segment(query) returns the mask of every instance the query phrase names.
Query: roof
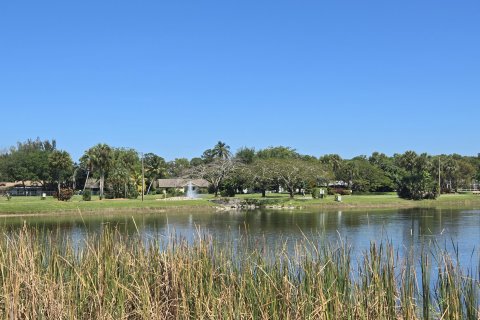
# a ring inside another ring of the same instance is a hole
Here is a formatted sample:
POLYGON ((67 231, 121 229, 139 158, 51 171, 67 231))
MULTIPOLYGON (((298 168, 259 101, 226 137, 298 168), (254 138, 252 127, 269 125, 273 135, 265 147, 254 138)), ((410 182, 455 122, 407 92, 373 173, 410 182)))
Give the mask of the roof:
MULTIPOLYGON (((23 188, 24 184, 20 181, 16 181, 14 182, 0 182, 0 188, 1 190, 5 190, 13 188, 19 188, 19 187, 23 188)), ((34 181, 25 181, 25 187, 37 187, 41 186, 40 182, 34 181)))
POLYGON ((85 182, 85 188, 91 189, 95 189, 99 188, 100 184, 99 180, 98 179, 90 178, 85 182))
POLYGON ((209 182, 204 179, 188 179, 178 178, 175 178, 171 179, 158 179, 157 182, 157 187, 162 188, 178 188, 187 187, 191 182, 192 186, 205 188, 209 186, 209 182))

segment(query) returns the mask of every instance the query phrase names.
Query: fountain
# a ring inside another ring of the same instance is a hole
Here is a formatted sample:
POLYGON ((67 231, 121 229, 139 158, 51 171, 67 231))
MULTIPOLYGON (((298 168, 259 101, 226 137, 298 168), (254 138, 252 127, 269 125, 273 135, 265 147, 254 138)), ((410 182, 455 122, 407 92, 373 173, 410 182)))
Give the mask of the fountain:
POLYGON ((188 184, 187 195, 186 193, 188 199, 194 199, 198 197, 196 190, 193 189, 193 186, 191 180, 188 184))

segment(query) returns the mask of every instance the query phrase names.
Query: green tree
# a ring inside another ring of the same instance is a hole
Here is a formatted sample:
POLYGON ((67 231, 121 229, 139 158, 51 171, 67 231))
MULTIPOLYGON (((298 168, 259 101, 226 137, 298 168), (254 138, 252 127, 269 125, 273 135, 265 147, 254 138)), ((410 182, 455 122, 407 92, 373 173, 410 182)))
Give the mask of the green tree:
POLYGON ((7 154, 3 154, 2 174, 7 180, 14 181, 21 181, 25 190, 25 181, 35 181, 40 182, 44 189, 51 180, 49 165, 49 154, 55 150, 56 146, 55 140, 50 141, 48 140, 43 141, 38 138, 35 141, 30 139, 25 142, 18 142, 16 147, 11 147, 7 154))
POLYGON ((167 173, 167 164, 164 158, 152 153, 147 153, 144 157, 145 175, 149 182, 149 185, 147 189, 147 195, 150 190, 152 185, 156 179, 164 178, 167 173))
POLYGON ((331 170, 335 176, 336 179, 340 179, 339 178, 340 171, 344 163, 344 160, 337 154, 328 154, 319 158, 320 163, 321 163, 328 166, 331 170))
POLYGON ((259 159, 244 168, 243 172, 245 176, 247 176, 254 189, 258 190, 262 193, 262 197, 266 197, 266 191, 272 187, 275 182, 275 178, 272 169, 274 165, 271 163, 271 159, 259 159))
POLYGON ((105 176, 109 169, 112 165, 113 157, 113 151, 111 147, 106 144, 97 144, 85 152, 85 157, 91 165, 93 170, 98 172, 100 179, 100 199, 103 199, 104 195, 105 176))
POLYGON ((296 152, 296 150, 289 147, 279 146, 275 147, 269 147, 265 149, 259 150, 257 153, 257 157, 261 159, 275 158, 276 159, 289 159, 300 158, 300 154, 296 152))
POLYGON ((221 141, 218 141, 216 145, 213 147, 212 152, 214 158, 227 159, 228 159, 231 157, 230 146, 226 145, 226 143, 221 141))
POLYGON ((383 170, 374 165, 363 156, 359 156, 346 161, 339 172, 338 176, 350 186, 354 191, 367 192, 390 191, 394 189, 394 183, 383 170))
POLYGON ((436 179, 436 175, 437 169, 431 156, 425 154, 418 155, 412 151, 408 151, 401 155, 396 155, 395 159, 403 171, 402 177, 400 180, 397 191, 398 195, 403 198, 417 200, 429 198, 433 199, 437 197, 439 193, 438 186, 436 179))
POLYGON ((139 174, 141 178, 141 165, 138 153, 134 149, 120 148, 112 148, 112 159, 111 164, 108 170, 108 175, 106 179, 106 183, 108 192, 108 197, 115 198, 136 198, 138 195, 138 187, 141 186, 142 178, 138 182, 137 178, 139 174))
POLYGON ((235 159, 241 163, 246 164, 252 164, 255 159, 256 154, 254 148, 251 148, 243 147, 238 150, 237 151, 235 155, 235 159))
MULTIPOLYGON (((72 176, 73 168, 73 162, 68 152, 59 150, 55 150, 51 152, 48 158, 49 162, 49 167, 51 175, 57 184, 57 189, 58 195, 60 195, 61 184, 68 180, 72 176)), ((61 200, 59 196, 58 200, 61 200)))
POLYGON ((190 163, 188 159, 184 158, 176 158, 176 159, 167 163, 167 173, 168 177, 173 177, 173 178, 177 177, 181 177, 190 167, 190 163))
POLYGON ((321 166, 319 162, 306 161, 301 159, 277 159, 270 159, 271 168, 274 179, 278 181, 288 192, 291 198, 293 199, 296 189, 304 189, 308 186, 316 186, 320 180, 328 180, 328 174, 321 166))
POLYGON ((194 178, 200 178, 204 179, 209 182, 213 190, 215 197, 217 197, 221 186, 225 179, 226 179, 238 168, 239 164, 235 161, 231 159, 225 158, 216 158, 211 162, 207 163, 194 167, 190 168, 188 175, 194 178))

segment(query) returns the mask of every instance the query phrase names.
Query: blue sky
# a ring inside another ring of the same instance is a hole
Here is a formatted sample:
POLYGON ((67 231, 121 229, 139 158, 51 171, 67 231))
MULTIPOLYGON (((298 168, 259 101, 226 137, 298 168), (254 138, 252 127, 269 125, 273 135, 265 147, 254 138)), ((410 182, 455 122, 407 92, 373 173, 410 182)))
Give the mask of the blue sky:
POLYGON ((66 149, 76 159, 89 147, 101 141, 119 147, 133 147, 142 152, 154 152, 168 159, 197 156, 220 140, 227 142, 234 150, 242 146, 261 148, 278 145, 292 146, 302 153, 318 156, 327 153, 337 153, 346 158, 375 151, 391 154, 408 150, 433 153, 458 153, 475 156, 480 150, 480 1, 116 1, 19 1, 2 1, 0 10, 0 150, 28 138, 57 139, 59 148, 66 149))

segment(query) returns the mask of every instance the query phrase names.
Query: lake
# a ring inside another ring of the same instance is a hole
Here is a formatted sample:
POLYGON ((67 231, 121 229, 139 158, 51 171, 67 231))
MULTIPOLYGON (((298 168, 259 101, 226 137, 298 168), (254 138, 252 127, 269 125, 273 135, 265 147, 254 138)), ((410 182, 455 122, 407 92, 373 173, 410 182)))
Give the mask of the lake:
POLYGON ((26 225, 56 232, 60 231, 80 246, 86 234, 101 232, 105 225, 115 226, 122 232, 130 234, 138 232, 146 239, 156 238, 166 239, 173 234, 190 242, 199 234, 210 235, 219 242, 231 240, 245 239, 271 250, 285 244, 291 250, 295 242, 307 239, 313 243, 345 241, 351 245, 353 257, 360 257, 369 247, 371 242, 391 242, 401 255, 410 250, 417 252, 424 247, 429 249, 434 243, 454 254, 454 247, 458 247, 458 257, 462 267, 477 266, 479 261, 480 229, 480 209, 421 209, 326 211, 320 210, 298 211, 283 211, 268 210, 217 212, 175 212, 146 214, 134 213, 125 214, 119 213, 112 214, 55 216, 9 217, 1 218, 0 223, 9 231, 26 225))

